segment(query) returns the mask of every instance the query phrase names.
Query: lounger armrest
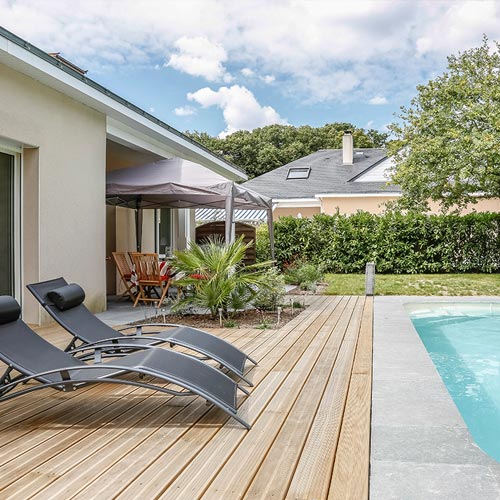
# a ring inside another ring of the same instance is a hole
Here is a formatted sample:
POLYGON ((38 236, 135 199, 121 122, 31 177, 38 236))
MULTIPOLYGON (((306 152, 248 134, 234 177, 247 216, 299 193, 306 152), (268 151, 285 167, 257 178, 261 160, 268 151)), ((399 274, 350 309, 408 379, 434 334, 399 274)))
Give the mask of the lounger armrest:
MULTIPOLYGON (((147 323, 149 324, 134 325, 122 328, 117 331, 121 331, 120 332, 135 328, 138 335, 142 335, 143 334, 138 332, 144 327, 156 327, 167 328, 165 327, 189 328, 196 331, 202 332, 203 334, 215 336, 215 335, 209 333, 203 330, 187 325, 168 323, 147 323)), ((159 332, 146 332, 147 335, 161 333, 159 332)))
POLYGON ((144 335, 137 336, 133 335, 129 335, 122 337, 114 337, 97 341, 92 343, 88 343, 72 349, 67 352, 72 353, 82 351, 97 349, 104 349, 108 348, 116 350, 118 348, 126 347, 129 348, 133 347, 137 349, 140 348, 152 348, 157 346, 147 345, 127 344, 127 342, 137 340, 151 340, 156 342, 160 341, 157 337, 144 335))
MULTIPOLYGON (((144 345, 138 346, 137 344, 121 343, 123 342, 118 343, 108 344, 98 342, 94 344, 87 344, 71 350, 71 353, 79 352, 92 351, 98 351, 117 350, 117 348, 142 349, 161 349, 160 347, 149 345, 144 345)), ((140 337, 143 338, 148 338, 146 337, 140 337)), ((156 338, 153 340, 157 340, 156 338)))
MULTIPOLYGON (((142 328, 145 327, 153 327, 163 326, 163 324, 155 323, 151 324, 147 324, 133 325, 118 329, 117 331, 122 332, 126 332, 127 330, 131 330, 135 329, 135 332, 132 334, 127 334, 130 335, 143 336, 142 328)), ((155 334, 160 333, 156 331, 152 331, 154 332, 147 332, 147 334, 155 334)), ((180 325, 171 325, 174 326, 182 326, 180 325)))

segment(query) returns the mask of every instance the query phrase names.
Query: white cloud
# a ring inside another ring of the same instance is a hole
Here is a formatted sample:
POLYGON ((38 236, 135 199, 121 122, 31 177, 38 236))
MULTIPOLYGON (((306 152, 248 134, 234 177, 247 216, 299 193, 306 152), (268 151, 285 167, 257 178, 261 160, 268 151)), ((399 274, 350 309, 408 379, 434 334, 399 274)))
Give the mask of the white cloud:
POLYGON ((154 107, 150 107, 149 110, 150 113, 154 113, 155 112, 155 108, 154 107))
POLYGON ((227 127, 219 136, 223 137, 238 130, 251 130, 255 128, 273 124, 287 124, 287 121, 281 117, 275 109, 269 106, 261 106, 256 99, 253 93, 245 87, 237 85, 229 87, 224 86, 215 91, 207 87, 200 89, 196 92, 187 94, 187 98, 191 101, 196 102, 205 108, 213 106, 217 106, 222 110, 227 127))
POLYGON ((374 96, 367 102, 371 105, 384 105, 388 103, 388 101, 386 97, 384 96, 374 96))
POLYGON ((345 99, 343 100, 353 100, 355 97, 355 90, 360 86, 361 82, 360 78, 355 72, 340 70, 320 74, 313 71, 305 72, 297 79, 296 88, 307 97, 303 98, 307 102, 318 102, 345 99))
POLYGON ((174 109, 174 114, 178 116, 188 116, 196 114, 196 109, 191 106, 183 106, 174 109))
POLYGON ((447 55, 480 45, 483 32, 491 39, 500 39, 500 3, 494 0, 441 2, 420 0, 411 2, 407 0, 345 2, 296 0, 236 2, 229 0, 180 1, 162 2, 155 0, 124 0, 108 2, 109 8, 103 8, 103 0, 72 2, 69 9, 67 0, 0 0, 1 25, 47 51, 61 51, 64 56, 92 72, 115 71, 118 66, 153 66, 165 60, 171 69, 202 77, 209 81, 230 83, 239 67, 244 77, 260 75, 274 76, 281 84, 274 89, 298 101, 368 101, 372 96, 391 95, 391 102, 408 97, 416 85, 444 69, 447 55))
POLYGON ((375 120, 369 120, 366 124, 364 128, 367 129, 371 129, 373 127, 374 121, 375 120))
POLYGON ((196 37, 192 38, 186 37, 181 37, 173 44, 178 52, 171 55, 169 60, 165 65, 194 76, 200 76, 205 78, 210 81, 215 81, 222 80, 226 82, 230 82, 232 78, 227 72, 223 64, 227 59, 227 54, 224 48, 220 45, 213 43, 205 37, 196 37))
POLYGON ((416 42, 416 53, 418 57, 437 54, 447 55, 479 45, 481 41, 481 35, 485 33, 492 38, 500 38, 499 27, 500 7, 499 3, 493 0, 485 1, 462 1, 429 3, 426 7, 426 13, 427 21, 419 26, 416 42))
POLYGON ((269 84, 273 83, 276 79, 274 75, 265 75, 262 77, 260 77, 261 80, 267 84, 269 84))
MULTIPOLYGON (((267 74, 262 76, 258 76, 258 79, 267 84, 273 83, 276 79, 275 75, 267 74)), ((246 67, 240 70, 240 71, 242 75, 248 78, 255 77, 257 77, 255 71, 250 68, 246 67)))

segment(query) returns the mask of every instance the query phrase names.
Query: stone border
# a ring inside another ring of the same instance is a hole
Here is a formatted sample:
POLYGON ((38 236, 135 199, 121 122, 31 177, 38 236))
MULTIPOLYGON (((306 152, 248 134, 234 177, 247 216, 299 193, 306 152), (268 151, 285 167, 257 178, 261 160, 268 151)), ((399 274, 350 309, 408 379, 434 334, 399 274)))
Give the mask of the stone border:
POLYGON ((487 500, 500 498, 500 464, 484 453, 475 443, 416 331, 404 307, 405 303, 426 302, 500 302, 500 297, 447 297, 379 296, 375 298, 374 323, 371 459, 370 494, 371 500, 428 500, 448 500, 452 498, 463 500, 487 500))

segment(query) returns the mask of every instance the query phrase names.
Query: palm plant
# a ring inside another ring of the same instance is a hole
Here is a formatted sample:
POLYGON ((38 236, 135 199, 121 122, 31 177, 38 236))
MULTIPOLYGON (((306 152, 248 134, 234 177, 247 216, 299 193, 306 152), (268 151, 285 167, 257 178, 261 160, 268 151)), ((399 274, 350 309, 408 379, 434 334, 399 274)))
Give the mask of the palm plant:
POLYGON ((209 309, 214 318, 220 308, 226 317, 229 309, 242 309, 254 298, 258 289, 266 285, 265 280, 265 270, 272 262, 264 262, 243 267, 243 260, 246 250, 253 243, 243 244, 243 237, 226 245, 220 237, 211 237, 204 244, 190 243, 188 250, 175 252, 175 259, 173 265, 186 275, 178 281, 179 285, 192 288, 194 293, 187 295, 179 301, 178 307, 190 305, 209 309))

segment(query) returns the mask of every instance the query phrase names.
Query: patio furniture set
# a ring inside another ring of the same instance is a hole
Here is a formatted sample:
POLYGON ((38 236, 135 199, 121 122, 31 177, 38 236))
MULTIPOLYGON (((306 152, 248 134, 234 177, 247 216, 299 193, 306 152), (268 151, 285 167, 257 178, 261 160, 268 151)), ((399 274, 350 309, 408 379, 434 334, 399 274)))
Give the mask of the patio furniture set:
POLYGON ((174 275, 168 263, 160 260, 157 253, 128 252, 129 258, 125 252, 113 252, 112 256, 120 276, 122 282, 126 289, 122 296, 128 296, 133 302, 135 308, 139 302, 157 302, 159 307, 164 301, 166 297, 174 275))

